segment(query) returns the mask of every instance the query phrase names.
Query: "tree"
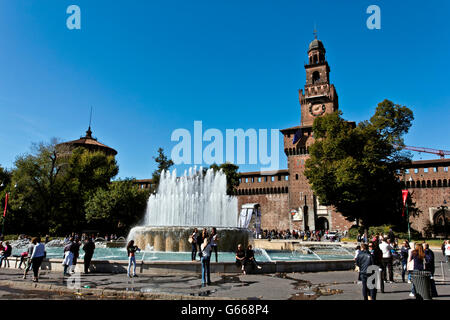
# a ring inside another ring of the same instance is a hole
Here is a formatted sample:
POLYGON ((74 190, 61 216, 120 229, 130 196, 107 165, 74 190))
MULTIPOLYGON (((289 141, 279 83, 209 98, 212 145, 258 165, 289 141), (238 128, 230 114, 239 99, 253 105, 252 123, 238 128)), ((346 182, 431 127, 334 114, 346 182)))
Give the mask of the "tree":
POLYGON ((406 107, 395 104, 387 99, 379 104, 373 117, 368 121, 363 121, 356 126, 352 123, 344 120, 340 111, 315 119, 313 127, 315 142, 310 148, 310 157, 306 162, 305 175, 308 179, 312 189, 322 205, 334 206, 336 210, 350 221, 359 220, 365 227, 387 223, 399 224, 401 220, 401 183, 398 172, 410 163, 409 155, 402 153, 396 145, 403 145, 403 135, 407 133, 413 119, 413 112, 406 107))
POLYGON ((227 178, 227 193, 228 195, 232 195, 234 194, 234 190, 239 184, 239 175, 238 171, 239 167, 237 165, 227 162, 225 163, 224 163, 219 166, 217 164, 213 164, 209 167, 216 171, 222 170, 223 171, 227 178))
POLYGON ((7 218, 8 226, 15 228, 21 227, 28 231, 32 225, 34 230, 46 233, 55 228, 57 224, 63 187, 64 189, 64 184, 61 178, 64 162, 58 157, 58 153, 56 149, 56 139, 48 144, 41 143, 32 145, 31 153, 18 156, 15 162, 15 167, 12 172, 11 184, 6 188, 10 195, 9 217, 7 218))
POLYGON ((170 169, 174 164, 174 162, 165 155, 164 152, 163 148, 159 148, 158 151, 158 156, 153 158, 157 163, 158 164, 158 168, 153 172, 152 177, 152 184, 151 191, 152 193, 156 191, 157 191, 162 171, 166 171, 170 169))
POLYGON ((148 198, 150 193, 148 189, 140 189, 133 179, 126 179, 113 182, 109 185, 107 189, 99 188, 90 198, 85 204, 86 218, 88 222, 98 226, 101 229, 111 231, 113 230, 125 234, 131 227, 137 223, 145 211, 148 198))
POLYGON ((8 232, 14 231, 20 233, 29 232, 45 234, 50 233, 60 233, 74 231, 86 227, 86 222, 84 208, 85 203, 98 188, 106 189, 111 180, 118 172, 118 166, 113 156, 108 156, 100 152, 91 152, 82 148, 77 148, 68 152, 54 140, 49 143, 34 144, 30 153, 17 157, 12 174, 11 182, 5 190, 10 193, 10 202, 7 220, 8 232))
POLYGON ((80 147, 73 150, 70 157, 67 160, 67 166, 64 175, 65 184, 64 195, 64 206, 67 220, 66 225, 70 226, 71 230, 78 230, 86 225, 85 211, 85 204, 98 189, 107 189, 111 181, 118 173, 119 169, 115 157, 106 155, 102 152, 92 152, 80 147))

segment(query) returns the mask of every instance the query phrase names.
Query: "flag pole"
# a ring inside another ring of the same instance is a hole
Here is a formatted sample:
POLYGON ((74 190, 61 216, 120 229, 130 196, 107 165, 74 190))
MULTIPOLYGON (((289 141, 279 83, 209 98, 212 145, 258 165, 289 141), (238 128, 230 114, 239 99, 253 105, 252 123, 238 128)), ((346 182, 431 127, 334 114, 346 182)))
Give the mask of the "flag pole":
POLYGON ((4 236, 4 229, 6 217, 7 208, 8 198, 8 193, 6 193, 5 196, 5 205, 3 217, 2 229, 2 233, 1 234, 3 238, 4 236))

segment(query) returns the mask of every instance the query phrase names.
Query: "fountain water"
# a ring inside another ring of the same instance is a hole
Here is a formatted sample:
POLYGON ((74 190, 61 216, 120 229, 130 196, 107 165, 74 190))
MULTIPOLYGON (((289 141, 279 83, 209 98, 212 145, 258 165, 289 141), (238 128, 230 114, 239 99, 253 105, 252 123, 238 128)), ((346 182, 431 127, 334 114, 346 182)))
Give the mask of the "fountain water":
POLYGON ((247 244, 249 235, 247 230, 238 228, 238 215, 237 198, 226 194, 227 184, 226 175, 221 171, 215 172, 212 168, 204 172, 201 166, 199 170, 195 167, 184 172, 183 176, 177 177, 176 170, 170 172, 162 171, 157 193, 150 196, 144 221, 144 226, 135 227, 130 232, 128 240, 133 239, 139 247, 144 248, 148 245, 152 246, 155 251, 190 251, 191 247, 187 240, 195 227, 200 229, 204 227, 216 227, 218 232, 220 251, 234 251, 238 243, 247 244))

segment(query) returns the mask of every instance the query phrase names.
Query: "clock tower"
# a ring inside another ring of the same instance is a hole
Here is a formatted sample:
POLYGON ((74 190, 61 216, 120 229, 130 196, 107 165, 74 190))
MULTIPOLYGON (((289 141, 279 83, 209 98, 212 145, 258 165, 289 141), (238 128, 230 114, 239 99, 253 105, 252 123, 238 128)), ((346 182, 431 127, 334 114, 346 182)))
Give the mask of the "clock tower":
POLYGON ((318 117, 335 112, 338 108, 338 97, 334 85, 330 84, 329 76, 330 68, 325 56, 326 51, 321 41, 316 37, 309 45, 308 52, 308 62, 305 66, 306 76, 306 83, 303 89, 299 90, 299 97, 301 108, 301 123, 297 126, 281 130, 284 137, 284 150, 288 159, 289 181, 289 210, 294 210, 298 213, 290 219, 292 227, 301 230, 309 230, 332 229, 334 225, 332 217, 332 208, 320 205, 319 200, 314 194, 304 173, 306 161, 309 157, 309 148, 315 142, 312 128, 314 120, 318 117))
POLYGON ((299 99, 301 107, 301 126, 312 126, 315 118, 327 113, 332 113, 338 109, 338 97, 334 85, 330 84, 329 76, 330 68, 325 56, 326 51, 321 41, 317 39, 315 34, 315 39, 309 44, 308 57, 308 64, 305 65, 306 75, 306 83, 303 90, 299 89, 299 99))

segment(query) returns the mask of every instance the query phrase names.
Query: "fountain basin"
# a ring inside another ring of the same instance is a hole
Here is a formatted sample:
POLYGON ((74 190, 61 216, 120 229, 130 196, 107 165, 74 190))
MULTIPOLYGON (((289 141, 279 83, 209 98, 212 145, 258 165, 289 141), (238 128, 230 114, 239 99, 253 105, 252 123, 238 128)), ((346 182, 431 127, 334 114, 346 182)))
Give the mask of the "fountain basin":
MULTIPOLYGON (((153 251, 164 252, 191 252, 191 244, 188 240, 194 229, 194 227, 182 227, 162 226, 154 227, 144 226, 142 227, 136 227, 131 230, 128 237, 128 241, 133 239, 138 247, 142 249, 152 248, 153 251)), ((241 244, 246 247, 248 245, 251 234, 247 229, 237 228, 223 228, 217 227, 218 240, 218 251, 235 252, 238 244, 241 244)), ((204 227, 197 227, 200 232, 204 227)), ((210 234, 211 227, 206 227, 210 234)))

